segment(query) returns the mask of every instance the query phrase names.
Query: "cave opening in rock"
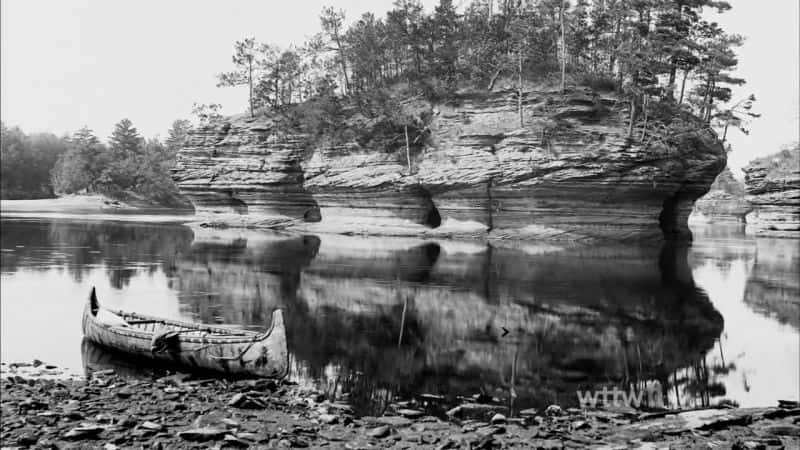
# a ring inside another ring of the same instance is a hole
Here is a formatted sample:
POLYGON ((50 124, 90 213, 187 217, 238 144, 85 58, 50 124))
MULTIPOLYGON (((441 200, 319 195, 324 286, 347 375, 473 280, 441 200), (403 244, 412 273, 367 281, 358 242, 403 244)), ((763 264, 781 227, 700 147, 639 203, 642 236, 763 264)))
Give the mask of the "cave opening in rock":
POLYGON ((320 222, 322 219, 321 211, 319 207, 315 201, 314 205, 309 208, 304 212, 303 217, 304 222, 320 222))
POLYGON ((665 199, 662 206, 662 209, 659 215, 659 224, 665 238, 669 238, 673 236, 677 233, 677 225, 676 221, 677 217, 677 204, 678 202, 676 196, 670 196, 665 199))
POLYGON ((422 222, 426 227, 432 228, 436 228, 440 226, 442 221, 441 216, 438 210, 432 200, 430 194, 426 192, 424 198, 423 206, 425 209, 425 211, 422 222))
POLYGON ((692 210, 695 200, 698 196, 684 190, 681 190, 670 196, 664 199, 661 211, 659 215, 659 223, 664 239, 669 240, 692 241, 692 235, 688 225, 688 217, 692 210))

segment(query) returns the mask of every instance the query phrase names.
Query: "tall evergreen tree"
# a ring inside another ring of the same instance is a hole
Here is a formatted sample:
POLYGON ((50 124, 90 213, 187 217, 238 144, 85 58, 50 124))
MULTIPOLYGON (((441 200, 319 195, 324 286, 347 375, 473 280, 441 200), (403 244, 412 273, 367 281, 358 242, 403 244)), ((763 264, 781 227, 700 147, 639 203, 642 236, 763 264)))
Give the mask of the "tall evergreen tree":
POLYGON ((132 157, 142 152, 142 139, 137 130, 129 119, 126 118, 121 120, 116 124, 109 139, 109 149, 114 157, 123 159, 132 157))
POLYGON ((100 186, 109 193, 119 189, 124 190, 135 188, 140 176, 139 169, 144 151, 144 141, 129 119, 123 119, 115 125, 109 140, 109 161, 101 174, 99 182, 100 186))
POLYGON ((436 6, 432 20, 434 47, 434 69, 432 75, 444 80, 449 91, 455 91, 458 79, 458 61, 459 31, 458 16, 452 0, 440 0, 439 5, 436 6))
POLYGON ((99 190, 100 186, 101 175, 111 160, 105 147, 88 127, 83 127, 68 138, 69 149, 58 161, 52 172, 52 182, 56 193, 63 194, 70 194, 84 191, 95 192, 99 190))
POLYGON ((234 71, 218 74, 218 86, 229 86, 248 85, 249 89, 249 106, 251 117, 254 116, 254 72, 257 68, 256 61, 256 54, 257 52, 255 39, 251 37, 235 43, 234 48, 234 54, 232 57, 232 61, 236 68, 234 71))
POLYGON ((341 72, 344 79, 344 85, 345 93, 349 92, 350 84, 348 73, 346 51, 343 41, 343 22, 345 18, 345 14, 343 10, 336 10, 331 7, 325 7, 320 16, 320 20, 323 31, 334 45, 337 53, 337 59, 341 67, 341 72))
POLYGON ((192 125, 189 120, 181 119, 176 119, 173 123, 167 134, 167 138, 165 142, 167 151, 174 155, 176 154, 185 143, 192 125))

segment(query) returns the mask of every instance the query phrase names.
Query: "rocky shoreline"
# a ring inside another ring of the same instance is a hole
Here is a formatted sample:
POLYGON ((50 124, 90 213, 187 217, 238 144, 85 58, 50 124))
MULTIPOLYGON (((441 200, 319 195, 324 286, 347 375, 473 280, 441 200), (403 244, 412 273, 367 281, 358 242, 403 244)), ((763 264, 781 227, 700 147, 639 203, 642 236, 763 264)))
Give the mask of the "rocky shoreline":
POLYGON ((381 416, 355 416, 345 398, 332 401, 319 391, 289 382, 203 378, 177 373, 162 377, 140 378, 122 377, 110 369, 89 372, 86 379, 49 379, 17 375, 19 364, 4 365, 0 444, 5 448, 282 448, 419 448, 442 449, 469 448, 653 448, 665 446, 676 448, 706 448, 710 445, 741 449, 796 448, 800 443, 800 408, 797 402, 783 402, 776 408, 724 408, 681 411, 642 412, 627 408, 592 409, 562 408, 554 404, 542 411, 524 410, 508 418, 508 405, 486 396, 466 397, 460 405, 443 405, 439 396, 421 394, 410 400, 389 404, 381 416))

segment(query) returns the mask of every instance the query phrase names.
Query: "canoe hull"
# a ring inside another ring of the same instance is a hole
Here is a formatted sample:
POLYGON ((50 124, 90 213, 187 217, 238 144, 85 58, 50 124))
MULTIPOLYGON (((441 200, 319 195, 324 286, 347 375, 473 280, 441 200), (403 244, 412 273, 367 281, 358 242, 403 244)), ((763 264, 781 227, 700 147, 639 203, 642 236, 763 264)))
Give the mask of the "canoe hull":
POLYGON ((131 327, 113 326, 100 322, 92 312, 91 304, 87 304, 83 316, 83 333, 86 338, 98 345, 137 357, 151 359, 196 370, 208 371, 237 376, 252 376, 274 378, 284 378, 288 372, 288 353, 285 328, 281 310, 273 312, 271 328, 265 333, 241 331, 231 336, 214 335, 215 331, 230 331, 219 328, 165 320, 154 317, 115 311, 113 313, 143 321, 151 321, 155 324, 177 325, 195 330, 191 335, 179 335, 167 351, 157 352, 150 351, 155 330, 140 329, 131 327))

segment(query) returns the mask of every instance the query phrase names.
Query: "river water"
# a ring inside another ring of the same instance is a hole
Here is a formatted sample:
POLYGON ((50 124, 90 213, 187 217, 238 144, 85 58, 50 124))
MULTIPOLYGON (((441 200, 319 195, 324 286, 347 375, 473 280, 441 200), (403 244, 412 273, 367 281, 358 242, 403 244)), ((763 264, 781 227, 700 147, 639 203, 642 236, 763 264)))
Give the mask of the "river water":
POLYGON ((183 320, 239 326, 255 330, 267 329, 273 309, 284 308, 289 342, 292 379, 349 401, 359 414, 379 414, 389 402, 426 394, 443 397, 445 402, 481 394, 507 402, 512 411, 554 403, 577 406, 577 393, 608 388, 657 390, 670 407, 702 406, 728 400, 743 406, 769 406, 781 399, 798 399, 800 381, 800 240, 746 237, 742 228, 718 226, 696 229, 693 247, 614 245, 575 247, 541 244, 485 243, 330 235, 302 235, 194 228, 178 224, 6 218, 2 220, 2 257, 0 351, 4 362, 40 360, 76 371, 107 364, 142 377, 148 371, 82 341, 80 317, 91 286, 95 286, 101 303, 110 307, 183 320))

